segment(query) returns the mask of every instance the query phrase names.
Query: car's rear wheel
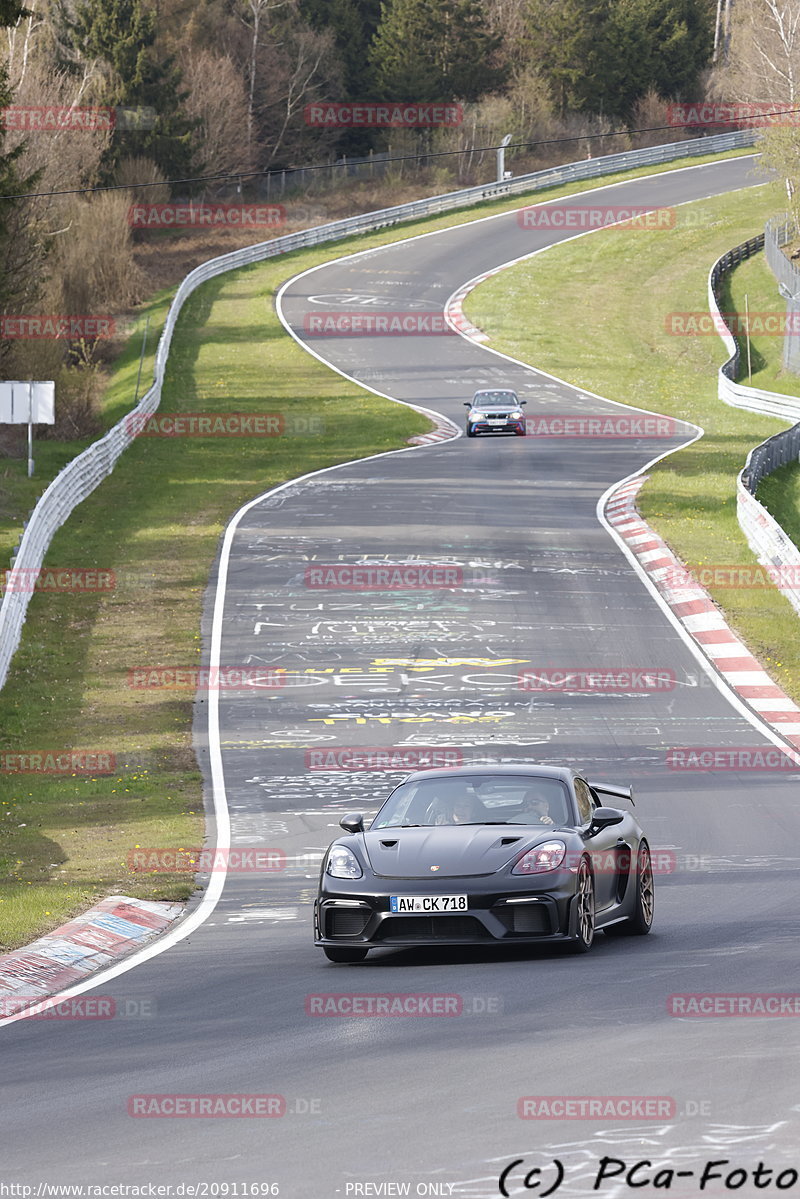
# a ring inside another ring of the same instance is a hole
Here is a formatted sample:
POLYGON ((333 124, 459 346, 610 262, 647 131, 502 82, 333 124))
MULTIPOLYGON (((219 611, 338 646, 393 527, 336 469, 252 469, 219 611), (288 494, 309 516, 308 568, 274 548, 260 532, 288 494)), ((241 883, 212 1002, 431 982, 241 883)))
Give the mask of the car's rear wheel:
POLYGON ((332 947, 324 946, 323 949, 326 958, 332 962, 346 964, 351 964, 363 961, 367 957, 368 950, 356 947, 332 947))
POLYGON ((595 932, 595 896, 593 879, 588 862, 584 857, 581 861, 576 882, 576 896, 574 901, 576 908, 576 927, 575 934, 570 944, 572 951, 576 953, 587 953, 593 945, 595 932))
POLYGON ((651 931, 654 915, 654 880, 651 857, 648 844, 643 841, 640 845, 637 860, 637 869, 634 910, 629 918, 606 929, 606 934, 611 936, 646 935, 651 931))

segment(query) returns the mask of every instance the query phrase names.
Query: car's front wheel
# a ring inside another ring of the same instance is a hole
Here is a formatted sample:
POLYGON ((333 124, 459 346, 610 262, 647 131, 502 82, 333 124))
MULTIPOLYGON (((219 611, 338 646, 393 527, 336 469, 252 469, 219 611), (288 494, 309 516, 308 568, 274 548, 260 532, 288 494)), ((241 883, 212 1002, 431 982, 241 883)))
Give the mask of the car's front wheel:
POLYGON ((576 925, 575 934, 570 944, 571 950, 576 953, 586 953, 592 948, 595 932, 595 899, 594 882, 588 862, 584 857, 580 863, 576 883, 576 895, 574 900, 576 911, 576 925))
POLYGON ((615 936, 634 935, 646 935, 651 931, 654 915, 654 879, 650 851, 646 841, 641 842, 638 853, 634 910, 627 920, 611 926, 605 930, 607 935, 615 936))
POLYGON ((363 961, 367 957, 368 950, 355 947, 332 947, 324 946, 323 949, 326 958, 332 962, 346 964, 351 964, 363 961))
POLYGON ((466 427, 466 434, 468 437, 472 437, 476 436, 474 429, 468 424, 466 427))

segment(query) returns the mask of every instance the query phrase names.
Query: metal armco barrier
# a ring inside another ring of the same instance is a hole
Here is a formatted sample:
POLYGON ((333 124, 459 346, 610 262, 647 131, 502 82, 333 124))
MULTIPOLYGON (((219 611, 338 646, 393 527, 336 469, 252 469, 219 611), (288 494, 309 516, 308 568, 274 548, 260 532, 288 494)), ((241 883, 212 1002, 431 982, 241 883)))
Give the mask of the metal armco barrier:
POLYGON ((784 213, 770 218, 765 224, 765 254, 769 267, 782 289, 786 303, 787 322, 788 328, 784 335, 783 365, 787 369, 800 376, 800 336, 797 331, 800 326, 800 269, 783 253, 782 246, 794 238, 797 231, 795 223, 789 214, 784 213))
POLYGON ((701 156, 754 145, 757 131, 743 130, 616 154, 559 166, 498 183, 491 183, 380 210, 290 234, 215 258, 194 269, 182 281, 170 307, 156 353, 153 385, 134 409, 105 435, 70 462, 49 485, 32 512, 15 555, 0 612, 0 688, 5 684, 11 660, 18 646, 31 593, 24 587, 15 588, 15 572, 19 572, 19 579, 32 578, 41 567, 52 537, 78 504, 87 497, 112 470, 118 458, 133 439, 131 415, 149 416, 157 410, 174 328, 184 302, 200 284, 220 274, 285 253, 428 216, 451 211, 477 203, 592 178, 637 167, 662 164, 686 157, 701 156))
MULTIPOLYGON (((720 334, 731 355, 718 371, 718 397, 731 406, 762 414, 779 417, 792 423, 793 427, 775 434, 749 452, 744 468, 737 477, 737 518, 750 547, 762 566, 791 567, 782 581, 782 591, 800 615, 800 551, 756 497, 758 485, 766 475, 791 461, 797 461, 800 453, 800 423, 800 398, 753 388, 735 382, 739 359, 739 349, 729 330, 720 334), (799 580, 797 585, 787 586, 788 578, 799 580)), ((734 248, 715 263, 709 275, 709 309, 722 327, 724 323, 718 304, 720 280, 725 273, 769 243, 769 230, 766 238, 762 235, 734 248)))

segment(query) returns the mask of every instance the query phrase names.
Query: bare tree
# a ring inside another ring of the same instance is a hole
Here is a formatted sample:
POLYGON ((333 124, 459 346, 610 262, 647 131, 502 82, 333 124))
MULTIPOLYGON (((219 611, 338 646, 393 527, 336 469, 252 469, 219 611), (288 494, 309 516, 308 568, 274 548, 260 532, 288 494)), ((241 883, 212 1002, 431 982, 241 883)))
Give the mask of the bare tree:
POLYGON ((203 173, 232 173, 251 169, 254 161, 256 145, 253 135, 248 93, 239 71, 230 57, 217 55, 205 49, 188 54, 183 65, 183 81, 188 93, 184 106, 187 115, 197 122, 193 136, 196 160, 203 163, 203 173))
POLYGON ((272 164, 291 142, 305 148, 330 139, 330 132, 322 130, 315 134, 298 127, 298 120, 305 105, 318 96, 321 84, 330 76, 328 70, 329 63, 334 53, 331 31, 317 32, 305 25, 285 34, 282 42, 277 46, 269 88, 264 99, 265 133, 270 144, 266 164, 272 164))
POLYGON ((510 65, 514 74, 524 70, 534 64, 527 41, 527 19, 529 0, 484 0, 488 27, 492 33, 499 34, 502 39, 500 54, 502 61, 510 65))
MULTIPOLYGON (((6 132, 5 145, 10 150, 21 144, 20 169, 23 173, 39 172, 37 191, 57 191, 72 187, 90 186, 97 181, 101 158, 110 143, 112 132, 105 122, 100 122, 98 128, 82 128, 80 122, 65 121, 62 127, 53 129, 10 129, 6 132)), ((81 106, 85 101, 86 80, 49 67, 41 57, 28 57, 22 73, 11 80, 15 88, 15 104, 32 109, 68 110, 81 106)), ((58 197, 53 197, 53 205, 58 208, 58 197)))
POLYGON ((263 40, 269 29, 269 13, 285 7, 290 0, 240 0, 240 18, 249 30, 250 40, 248 71, 247 133, 248 148, 253 146, 255 120, 256 92, 258 76, 259 52, 264 44, 263 40))
POLYGON ((738 0, 731 25, 730 51, 726 62, 714 73, 712 85, 715 94, 729 101, 773 102, 777 105, 794 105, 800 98, 800 5, 797 0, 738 0))
POLYGON ((39 10, 39 0, 30 0, 26 5, 26 15, 20 18, 12 25, 5 28, 6 43, 5 61, 11 81, 16 84, 24 78, 36 33, 42 27, 43 17, 39 10))
POLYGON ((730 46, 731 22, 734 0, 717 0, 714 45, 712 59, 713 64, 720 62, 724 63, 728 61, 730 46))

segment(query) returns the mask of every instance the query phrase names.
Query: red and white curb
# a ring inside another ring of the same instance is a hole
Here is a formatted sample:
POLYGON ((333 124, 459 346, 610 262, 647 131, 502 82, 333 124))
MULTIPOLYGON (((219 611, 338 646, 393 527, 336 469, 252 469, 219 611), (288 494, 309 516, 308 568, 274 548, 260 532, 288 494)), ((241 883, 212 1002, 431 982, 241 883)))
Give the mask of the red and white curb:
POLYGON ((743 701, 764 721, 768 723, 792 746, 800 748, 800 707, 771 679, 760 663, 730 629, 721 612, 704 588, 691 577, 685 567, 668 548, 666 544, 642 518, 635 506, 636 495, 649 476, 644 475, 623 483, 612 494, 605 506, 605 517, 628 547, 671 609, 722 677, 743 701))
POLYGON ((505 268, 501 266, 481 275, 465 284, 450 297, 445 310, 445 316, 449 324, 458 332, 477 342, 489 342, 489 336, 467 318, 463 312, 463 302, 467 295, 477 286, 505 268))
POLYGON ((184 905, 146 901, 122 896, 111 896, 57 929, 19 950, 0 956, 0 1019, 24 1010, 80 982, 156 937, 184 911, 184 905))
POLYGON ((459 431, 455 425, 444 417, 440 417, 434 421, 435 427, 433 431, 429 433, 415 436, 408 439, 408 444, 415 445, 424 445, 453 439, 457 436, 459 431))

